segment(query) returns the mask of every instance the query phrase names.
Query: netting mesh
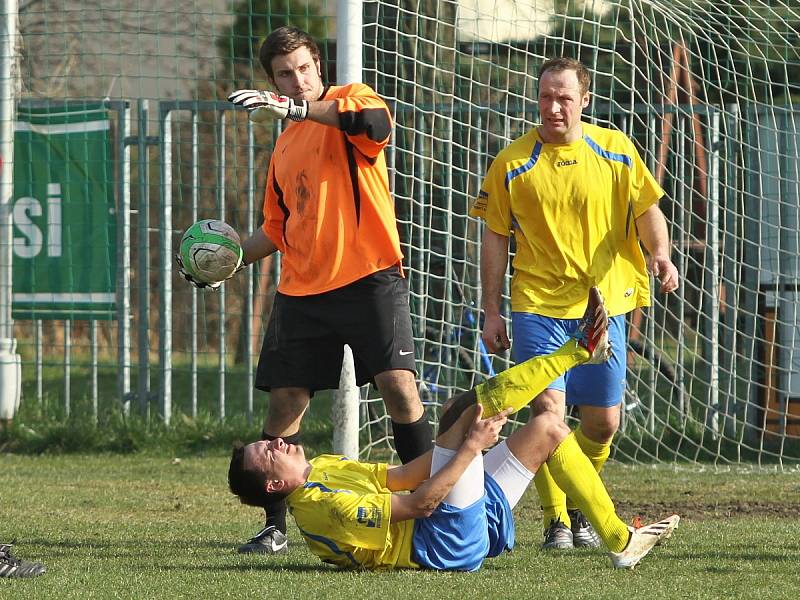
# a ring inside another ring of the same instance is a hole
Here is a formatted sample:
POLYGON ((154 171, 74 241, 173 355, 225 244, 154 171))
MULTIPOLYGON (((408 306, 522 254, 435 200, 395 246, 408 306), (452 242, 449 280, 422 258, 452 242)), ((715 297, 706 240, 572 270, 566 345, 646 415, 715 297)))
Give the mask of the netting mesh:
MULTIPOLYGON (((411 293, 421 395, 433 419, 441 401, 509 365, 509 356, 489 356, 480 345, 479 223, 466 215, 493 155, 537 122, 536 73, 543 59, 561 54, 581 58, 593 72, 593 97, 586 117, 597 124, 619 128, 634 139, 645 160, 668 194, 660 206, 668 219, 683 288, 669 297, 656 294, 654 308, 630 318, 629 375, 615 457, 635 461, 800 462, 800 323, 797 316, 798 268, 800 10, 795 2, 744 0, 710 1, 576 0, 420 1, 364 1, 364 79, 389 101, 397 121, 388 157, 411 293)), ((209 412, 217 418, 244 412, 259 418, 263 407, 253 407, 251 375, 279 266, 263 264, 216 296, 198 295, 179 285, 170 265, 169 248, 195 218, 225 217, 244 232, 258 225, 266 162, 276 131, 252 127, 223 100, 232 89, 267 85, 257 59, 258 42, 273 28, 288 22, 307 29, 320 40, 329 82, 335 80, 336 5, 330 2, 193 0, 168 3, 27 0, 19 3, 18 76, 21 106, 74 108, 78 100, 107 101, 112 168, 105 171, 120 221, 118 262, 117 304, 123 307, 114 321, 17 319, 15 331, 23 361, 23 399, 53 410, 86 400, 94 414, 127 399, 168 414, 209 412)), ((390 428, 376 390, 362 389, 362 454, 374 456, 390 449, 390 428)), ((45 211, 31 221, 48 232, 45 211)))
MULTIPOLYGON (((432 405, 484 378, 491 367, 504 369, 507 359, 487 357, 480 347, 475 306, 479 303, 478 244, 480 224, 465 216, 489 162, 498 150, 537 123, 536 72, 543 59, 562 54, 581 59, 593 71, 593 100, 587 112, 592 123, 619 128, 636 141, 641 154, 668 194, 660 206, 669 220, 676 262, 684 280, 679 292, 669 297, 656 293, 654 308, 630 315, 629 375, 615 457, 630 460, 702 461, 797 460, 800 447, 800 382, 796 375, 797 356, 798 116, 793 104, 798 96, 800 11, 786 2, 725 2, 402 2, 366 2, 366 79, 396 104, 395 193, 404 230, 421 356, 421 388, 432 405)), ((375 420, 379 402, 364 413, 375 420)), ((366 446, 383 444, 379 435, 366 446)))

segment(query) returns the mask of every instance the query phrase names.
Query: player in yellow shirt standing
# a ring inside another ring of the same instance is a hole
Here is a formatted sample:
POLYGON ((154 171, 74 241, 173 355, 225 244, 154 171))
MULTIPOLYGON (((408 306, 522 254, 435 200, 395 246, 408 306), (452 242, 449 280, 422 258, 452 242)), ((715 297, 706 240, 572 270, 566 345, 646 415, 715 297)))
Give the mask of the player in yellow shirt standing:
MULTIPOLYGON (((626 358, 625 313, 650 304, 649 271, 659 279, 662 292, 673 292, 679 284, 678 273, 670 258, 670 244, 665 217, 656 204, 664 193, 644 164, 631 140, 620 132, 581 122, 582 110, 589 105, 590 74, 583 64, 573 59, 555 57, 540 67, 538 101, 542 123, 503 149, 493 161, 470 214, 485 219, 481 256, 484 325, 483 340, 490 352, 506 350, 510 345, 500 308, 502 284, 507 267, 510 235, 517 239, 511 292, 512 354, 516 363, 551 352, 564 342, 581 314, 584 290, 597 285, 605 297, 614 356, 605 364, 580 366, 554 381, 533 402, 534 415, 549 411, 563 418, 566 404, 579 406, 580 423, 574 437, 599 474, 609 455, 612 439, 618 428, 625 382, 626 358), (638 243, 642 241, 649 254, 647 262, 638 243)), ((596 532, 551 475, 546 464, 537 472, 535 483, 544 510, 545 548, 567 548, 599 545, 596 532)))
MULTIPOLYGON (((263 211, 264 226, 242 244, 246 265, 278 251, 282 254, 280 281, 258 363, 255 387, 271 394, 262 438, 298 444, 301 420, 314 391, 339 387, 344 343, 352 347, 358 386, 374 380, 391 417, 396 450, 403 463, 421 455, 432 446, 433 432, 420 401, 415 380, 414 348, 408 300, 408 285, 402 270, 402 258, 393 202, 390 195, 384 150, 391 136, 392 120, 386 103, 366 84, 327 86, 323 83, 319 48, 311 35, 294 27, 282 27, 270 33, 261 46, 259 59, 276 93, 258 90, 238 90, 228 99, 249 109, 252 121, 287 120, 270 160, 263 211)), ((239 551, 270 553, 286 550, 285 505, 280 501, 268 507, 265 527, 239 551)))
POLYGON ((244 502, 261 502, 260 497, 285 497, 297 525, 310 550, 323 561, 347 568, 416 568, 469 571, 478 570, 485 559, 514 548, 515 526, 512 511, 529 485, 537 469, 546 462, 558 483, 568 491, 597 527, 615 568, 632 568, 679 524, 677 514, 637 530, 627 526, 617 515, 599 476, 562 419, 552 412, 543 411, 483 456, 482 450, 494 445, 507 416, 523 407, 554 378, 578 364, 603 362, 609 356, 608 320, 595 287, 577 330, 556 352, 529 359, 454 399, 443 416, 434 450, 400 467, 359 462, 346 457, 325 455, 308 461, 301 447, 278 440, 235 446, 228 475, 230 490, 244 502))

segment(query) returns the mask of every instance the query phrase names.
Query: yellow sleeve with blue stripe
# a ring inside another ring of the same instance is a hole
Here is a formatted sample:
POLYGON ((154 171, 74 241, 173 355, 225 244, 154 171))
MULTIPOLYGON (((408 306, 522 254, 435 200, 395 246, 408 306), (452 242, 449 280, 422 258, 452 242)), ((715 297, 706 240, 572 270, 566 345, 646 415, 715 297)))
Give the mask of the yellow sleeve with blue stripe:
POLYGON ((397 524, 390 523, 391 509, 391 491, 386 488, 386 476, 389 465, 366 463, 349 460, 341 456, 323 455, 310 461, 312 466, 307 482, 288 496, 287 503, 298 527, 312 552, 326 562, 345 567, 372 568, 417 567, 411 560, 411 540, 413 536, 413 520, 397 524))
POLYGON ((585 307, 586 290, 595 284, 603 291, 610 316, 619 315, 650 303, 649 277, 635 228, 634 220, 657 202, 664 192, 647 169, 632 141, 619 131, 584 123, 582 138, 566 144, 544 143, 535 128, 514 141, 497 155, 489 170, 470 214, 484 219, 489 229, 503 235, 513 234, 516 240, 511 295, 512 310, 565 319, 580 318, 585 307))
POLYGON ((523 172, 535 163, 536 159, 533 155, 540 149, 541 145, 536 143, 537 139, 532 130, 513 142, 498 154, 491 164, 483 182, 482 186, 470 212, 471 216, 483 219, 489 229, 498 234, 508 236, 513 233, 514 219, 508 183, 515 172, 523 172))
POLYGON ((633 159, 631 168, 630 197, 633 208, 633 217, 637 218, 653 205, 656 204, 665 193, 644 163, 632 141, 626 138, 629 146, 629 151, 633 159))

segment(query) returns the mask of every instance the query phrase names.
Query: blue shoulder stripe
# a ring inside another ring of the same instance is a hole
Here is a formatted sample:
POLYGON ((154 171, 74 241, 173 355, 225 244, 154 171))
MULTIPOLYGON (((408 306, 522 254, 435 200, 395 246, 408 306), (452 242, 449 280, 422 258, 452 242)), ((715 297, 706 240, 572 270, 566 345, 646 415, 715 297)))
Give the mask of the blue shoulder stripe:
POLYGON ((527 162, 523 165, 507 173, 505 180, 505 188, 508 190, 510 182, 516 177, 521 175, 530 170, 534 166, 537 161, 541 151, 542 143, 537 141, 527 162))
POLYGON ((591 149, 600 156, 609 160, 621 162, 629 168, 632 168, 632 160, 630 156, 623 154, 610 152, 602 148, 593 140, 588 135, 584 135, 584 139, 591 149))
POLYGON ((332 552, 337 555, 345 556, 352 564, 354 566, 358 567, 360 564, 351 553, 342 550, 330 539, 323 536, 311 534, 298 527, 302 535, 312 540, 324 544, 332 552))
POLYGON ((302 486, 308 489, 319 488, 322 492, 335 493, 352 493, 352 490, 342 489, 332 489, 319 482, 307 482, 302 486))

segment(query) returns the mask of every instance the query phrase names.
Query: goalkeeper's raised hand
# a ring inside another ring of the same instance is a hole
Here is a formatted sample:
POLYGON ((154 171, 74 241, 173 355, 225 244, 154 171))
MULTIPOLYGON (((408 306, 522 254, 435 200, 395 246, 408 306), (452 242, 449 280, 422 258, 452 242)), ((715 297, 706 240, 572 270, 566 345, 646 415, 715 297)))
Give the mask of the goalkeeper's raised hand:
POLYGON ((245 89, 235 91, 227 97, 230 102, 245 107, 249 113, 249 119, 254 122, 262 122, 274 119, 284 119, 288 118, 295 121, 304 121, 308 113, 308 102, 304 100, 296 101, 289 97, 278 95, 272 92, 261 90, 245 89))

